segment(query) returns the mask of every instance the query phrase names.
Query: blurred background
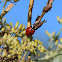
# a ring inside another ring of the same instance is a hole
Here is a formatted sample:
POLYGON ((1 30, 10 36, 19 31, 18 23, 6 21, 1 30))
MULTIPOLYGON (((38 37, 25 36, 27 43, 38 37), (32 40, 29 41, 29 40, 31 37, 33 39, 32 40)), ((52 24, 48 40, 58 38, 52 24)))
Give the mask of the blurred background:
MULTIPOLYGON (((41 41, 46 49, 48 45, 48 39, 49 39, 45 33, 46 30, 48 30, 51 34, 53 31, 57 33, 56 34, 58 33, 62 26, 62 25, 58 23, 57 18, 58 15, 61 19, 62 13, 62 7, 61 9, 62 5, 62 0, 54 0, 53 4, 51 5, 53 5, 51 10, 45 14, 41 21, 45 20, 44 19, 48 21, 45 23, 37 30, 36 31, 33 36, 33 39, 37 39, 41 41)), ((15 4, 17 4, 3 17, 6 18, 7 23, 8 23, 12 22, 14 27, 14 25, 15 25, 18 20, 20 25, 22 22, 23 26, 24 24, 27 29, 28 12, 29 6, 29 4, 30 0, 21 0, 16 3, 12 3, 15 4)), ((42 12, 44 6, 45 8, 46 5, 48 0, 35 0, 34 3, 32 14, 32 23, 33 25, 35 21, 38 15, 39 16, 40 16, 42 12)), ((3 6, 4 2, 0 4, 0 13, 2 10, 3 6)), ((62 37, 62 33, 61 31, 60 38, 62 37)), ((9 3, 9 1, 6 6, 7 7, 9 3)), ((20 37, 19 40, 21 41, 20 37)), ((2 0, 0 0, 0 1, 1 1, 2 0)))

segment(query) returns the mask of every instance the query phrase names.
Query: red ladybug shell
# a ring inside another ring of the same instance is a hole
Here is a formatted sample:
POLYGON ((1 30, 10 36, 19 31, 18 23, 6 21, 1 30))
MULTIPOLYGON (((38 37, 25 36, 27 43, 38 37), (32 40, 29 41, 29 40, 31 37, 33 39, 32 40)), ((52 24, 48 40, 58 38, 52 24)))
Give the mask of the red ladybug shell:
POLYGON ((35 31, 36 30, 31 30, 31 27, 28 27, 26 30, 26 35, 29 36, 33 35, 35 31))

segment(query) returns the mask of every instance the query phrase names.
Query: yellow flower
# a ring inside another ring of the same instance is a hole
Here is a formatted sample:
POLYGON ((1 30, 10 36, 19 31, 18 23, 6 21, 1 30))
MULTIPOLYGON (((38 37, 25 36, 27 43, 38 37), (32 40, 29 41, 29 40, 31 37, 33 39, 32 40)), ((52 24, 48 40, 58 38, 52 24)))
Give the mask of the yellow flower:
POLYGON ((26 50, 29 50, 30 48, 30 46, 26 46, 26 50))
POLYGON ((32 46, 34 46, 34 41, 32 41, 32 46))
POLYGON ((57 16, 57 20, 59 21, 62 20, 58 17, 60 16, 57 16))
POLYGON ((17 40, 18 37, 15 37, 14 40, 17 40))
POLYGON ((62 18, 60 19, 58 15, 57 18, 58 22, 62 24, 62 18))
POLYGON ((30 48, 30 52, 33 52, 35 50, 31 49, 30 48))
POLYGON ((60 38, 60 42, 62 43, 62 38, 60 38))
POLYGON ((39 51, 43 53, 47 51, 45 49, 42 45, 41 47, 41 51, 39 51))
POLYGON ((34 47, 32 47, 30 48, 34 50, 34 47))
POLYGON ((24 44, 27 44, 27 42, 24 42, 24 44))
POLYGON ((48 37, 51 37, 51 33, 50 33, 47 31, 45 31, 48 37))
POLYGON ((62 44, 58 44, 58 48, 61 49, 62 49, 62 44))
POLYGON ((14 33, 15 32, 15 28, 13 26, 10 32, 10 33, 14 33))
POLYGON ((21 51, 21 47, 20 48, 19 46, 18 51, 21 51))
POLYGON ((15 47, 13 45, 9 47, 13 49, 15 47))
POLYGON ((27 41, 29 42, 30 40, 28 37, 27 41))
POLYGON ((10 26, 6 26, 7 30, 10 30, 10 26))
POLYGON ((55 42, 55 46, 57 46, 57 45, 59 41, 60 40, 56 40, 55 42))
POLYGON ((19 24, 19 21, 17 21, 15 26, 15 30, 18 26, 19 24))
POLYGON ((18 59, 21 59, 23 57, 20 55, 19 54, 18 59))
POLYGON ((15 55, 16 53, 13 49, 12 51, 12 55, 15 55))
POLYGON ((7 39, 10 39, 11 35, 9 33, 7 39))
POLYGON ((19 24, 21 25, 17 28, 20 30, 22 28, 23 24, 19 24))
POLYGON ((4 43, 7 39, 8 38, 3 38, 4 43))
POLYGON ((12 40, 11 45, 14 45, 14 41, 13 42, 12 40))
POLYGON ((37 42, 37 39, 33 40, 36 42, 37 42))
POLYGON ((3 50, 2 57, 8 56, 7 55, 7 51, 5 50, 3 50))
POLYGON ((11 28, 13 25, 11 22, 10 24, 11 28))
POLYGON ((37 49, 41 48, 41 46, 40 44, 37 48, 39 48, 37 49))
POLYGON ((26 48, 25 45, 24 47, 23 45, 23 52, 26 48))
POLYGON ((59 49, 61 46, 59 43, 58 45, 59 49))
POLYGON ((34 49, 34 53, 36 56, 37 53, 34 49))
POLYGON ((31 58, 31 56, 28 56, 28 58, 31 58))
POLYGON ((38 40, 38 44, 43 44, 43 43, 38 40))
POLYGON ((55 36, 55 32, 53 32, 52 34, 53 38, 55 36))
POLYGON ((40 53, 37 55, 40 56, 40 53))
POLYGON ((37 43, 35 41, 34 46, 37 47, 37 43))
POLYGON ((5 33, 3 37, 3 38, 7 38, 7 33, 5 33))
POLYGON ((21 30, 23 31, 25 29, 25 25, 24 25, 21 30))
POLYGON ((13 50, 16 51, 17 51, 17 47, 14 47, 13 50))
POLYGON ((6 57, 11 58, 11 55, 10 54, 6 57))
POLYGON ((11 44, 11 40, 8 40, 6 41, 9 46, 11 44))
POLYGON ((3 18, 3 21, 6 22, 6 18, 3 18))
POLYGON ((5 27, 4 26, 1 30, 1 31, 5 31, 5 27))
POLYGON ((18 43, 17 48, 20 48, 21 45, 19 44, 18 43))
POLYGON ((17 30, 16 29, 14 33, 18 34, 20 32, 17 30))
POLYGON ((18 44, 14 44, 14 47, 18 46, 16 45, 18 44))
POLYGON ((21 34, 25 34, 26 32, 26 30, 25 30, 21 32, 21 34))
POLYGON ((18 36, 22 37, 22 34, 20 34, 22 33, 18 34, 18 36))
POLYGON ((18 55, 21 55, 23 53, 19 52, 18 51, 18 55))
POLYGON ((6 22, 6 26, 9 26, 8 22, 7 24, 6 22))

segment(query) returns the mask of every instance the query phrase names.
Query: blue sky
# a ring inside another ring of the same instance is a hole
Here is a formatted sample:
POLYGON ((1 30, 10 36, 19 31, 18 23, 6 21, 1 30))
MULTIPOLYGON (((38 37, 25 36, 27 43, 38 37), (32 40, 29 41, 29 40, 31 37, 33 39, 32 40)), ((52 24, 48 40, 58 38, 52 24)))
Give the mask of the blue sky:
MULTIPOLYGON (((34 35, 33 34, 34 39, 37 39, 41 41, 42 43, 43 41, 43 44, 46 48, 48 45, 48 39, 49 39, 45 33, 46 29, 47 30, 52 33, 54 30, 57 34, 58 33, 62 26, 61 24, 59 24, 56 18, 58 15, 61 19, 62 13, 62 0, 55 0, 53 3, 53 5, 51 11, 50 11, 44 15, 44 18, 43 16, 42 20, 46 19, 48 21, 42 25, 38 30, 37 29, 34 35)), ((26 28, 27 26, 28 14, 29 4, 30 0, 21 0, 16 3, 12 3, 14 4, 18 4, 14 6, 4 17, 6 18, 7 22, 8 23, 12 22, 13 24, 14 26, 18 20, 20 23, 19 24, 23 23, 21 24, 25 25, 26 28)), ((42 12, 43 7, 45 7, 48 0, 35 0, 34 3, 32 14, 32 23, 33 25, 38 14, 40 16, 42 12)), ((0 13, 1 13, 4 2, 2 3, 0 3, 0 13)), ((5 8, 8 6, 9 2, 8 2, 5 8)), ((62 35, 59 36, 62 37, 62 35)), ((1 1, 2 0, 0 0, 0 1, 1 1)))

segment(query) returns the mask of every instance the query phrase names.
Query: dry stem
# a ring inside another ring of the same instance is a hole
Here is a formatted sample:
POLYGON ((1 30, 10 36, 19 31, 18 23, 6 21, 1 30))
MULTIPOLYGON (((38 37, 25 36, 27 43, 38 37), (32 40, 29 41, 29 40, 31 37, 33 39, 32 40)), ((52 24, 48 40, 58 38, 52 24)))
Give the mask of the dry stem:
POLYGON ((48 0, 47 4, 43 9, 41 16, 41 18, 39 18, 40 22, 42 18, 45 14, 46 13, 52 8, 52 2, 55 0, 48 0))
POLYGON ((2 19, 3 17, 14 5, 15 4, 10 3, 6 9, 7 10, 4 10, 1 14, 2 19))
POLYGON ((27 27, 31 26, 31 22, 32 10, 34 2, 34 0, 30 0, 29 9, 28 14, 28 18, 27 27))

